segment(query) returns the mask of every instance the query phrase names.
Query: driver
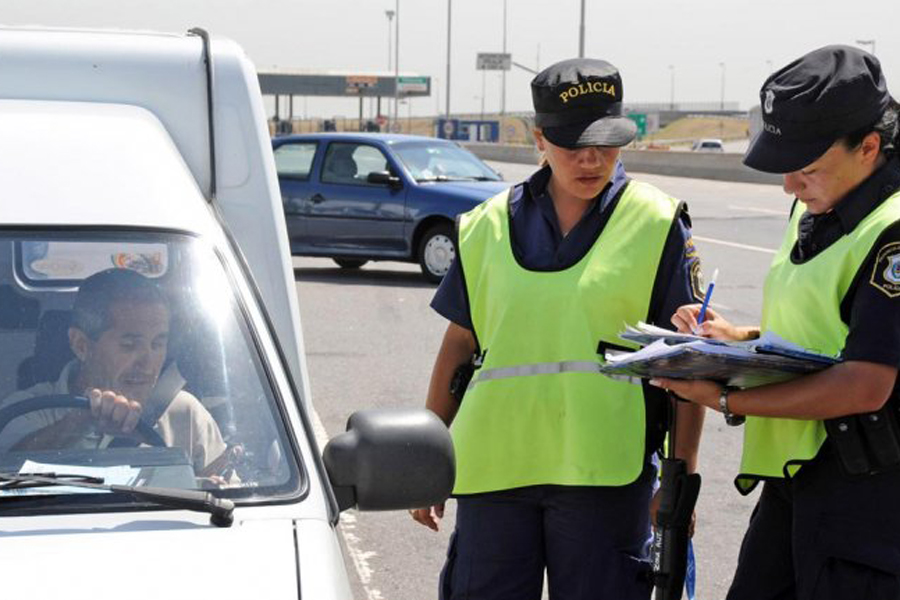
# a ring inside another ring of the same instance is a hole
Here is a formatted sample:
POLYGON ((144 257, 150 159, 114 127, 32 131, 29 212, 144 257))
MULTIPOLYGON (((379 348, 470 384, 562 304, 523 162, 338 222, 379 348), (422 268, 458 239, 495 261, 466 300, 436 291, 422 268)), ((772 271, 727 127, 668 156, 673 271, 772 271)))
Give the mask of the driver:
POLYGON ((56 382, 45 382, 11 395, 2 402, 3 406, 43 396, 65 394, 88 397, 91 410, 49 409, 27 413, 13 420, 0 434, 0 450, 41 450, 65 448, 104 448, 116 437, 138 437, 135 430, 143 414, 161 415, 155 421, 155 429, 167 446, 183 449, 192 462, 196 475, 203 477, 214 475, 209 471, 227 449, 217 424, 197 398, 176 386, 166 386, 167 376, 160 377, 167 352, 170 318, 167 300, 157 285, 139 273, 125 269, 107 269, 84 279, 75 298, 68 337, 75 359, 67 364, 56 382))

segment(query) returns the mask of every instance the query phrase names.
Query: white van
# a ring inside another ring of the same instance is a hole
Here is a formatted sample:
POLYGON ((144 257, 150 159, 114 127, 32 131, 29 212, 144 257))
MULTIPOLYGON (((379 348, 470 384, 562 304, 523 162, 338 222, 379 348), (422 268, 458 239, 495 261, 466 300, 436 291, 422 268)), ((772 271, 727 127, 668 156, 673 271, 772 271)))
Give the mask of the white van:
POLYGON ((425 410, 358 411, 321 455, 312 432, 309 388, 295 287, 270 143, 255 71, 238 46, 195 29, 183 35, 0 28, 0 570, 4 572, 3 595, 12 598, 275 598, 351 599, 351 594, 335 529, 341 509, 385 510, 427 505, 446 498, 453 485, 453 448, 444 424, 425 410))

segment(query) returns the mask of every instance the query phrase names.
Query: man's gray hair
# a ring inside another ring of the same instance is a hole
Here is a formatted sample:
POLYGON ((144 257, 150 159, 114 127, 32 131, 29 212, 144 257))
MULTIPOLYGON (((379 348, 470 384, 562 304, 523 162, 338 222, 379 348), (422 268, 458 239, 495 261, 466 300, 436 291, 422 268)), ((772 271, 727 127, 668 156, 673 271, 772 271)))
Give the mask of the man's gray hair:
POLYGON ((165 295, 155 282, 135 271, 129 269, 111 268, 94 274, 84 280, 79 288, 73 306, 71 326, 80 330, 93 340, 98 339, 110 326, 110 306, 116 302, 168 304, 165 295))

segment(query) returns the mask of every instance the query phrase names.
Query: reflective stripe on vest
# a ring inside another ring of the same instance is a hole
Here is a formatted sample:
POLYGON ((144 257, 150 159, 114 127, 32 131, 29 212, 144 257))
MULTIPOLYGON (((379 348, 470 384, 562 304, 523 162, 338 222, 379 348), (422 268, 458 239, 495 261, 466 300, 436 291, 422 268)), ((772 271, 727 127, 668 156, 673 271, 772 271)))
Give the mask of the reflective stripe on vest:
POLYGON ((485 354, 484 363, 475 374, 452 427, 457 459, 456 495, 542 484, 575 485, 626 485, 639 477, 644 461, 644 402, 642 388, 622 381, 614 381, 598 373, 598 342, 616 342, 624 324, 647 319, 656 270, 679 203, 649 185, 629 182, 596 242, 575 265, 560 271, 529 271, 518 264, 511 249, 507 191, 460 217, 460 256, 475 334, 485 354))
MULTIPOLYGON (((803 211, 798 203, 781 247, 775 257, 765 282, 761 330, 772 332, 807 349, 830 355, 837 355, 843 350, 849 326, 841 319, 840 306, 860 268, 883 231, 900 219, 900 192, 883 202, 859 223, 854 230, 805 263, 793 264, 789 256, 797 238, 798 225, 803 211)), ((761 478, 780 478, 792 476, 819 451, 826 437, 823 421, 757 417, 746 419, 741 470, 734 483, 742 493, 749 493, 761 478)))

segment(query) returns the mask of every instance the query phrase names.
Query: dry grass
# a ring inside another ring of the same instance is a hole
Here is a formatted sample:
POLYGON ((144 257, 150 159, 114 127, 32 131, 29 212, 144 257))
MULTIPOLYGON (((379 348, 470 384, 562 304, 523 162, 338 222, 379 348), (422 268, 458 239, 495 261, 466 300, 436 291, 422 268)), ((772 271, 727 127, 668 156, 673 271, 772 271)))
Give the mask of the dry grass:
POLYGON ((653 135, 647 136, 642 140, 648 142, 689 143, 700 138, 717 138, 725 140, 745 139, 748 135, 748 120, 734 117, 686 117, 673 122, 653 135))

